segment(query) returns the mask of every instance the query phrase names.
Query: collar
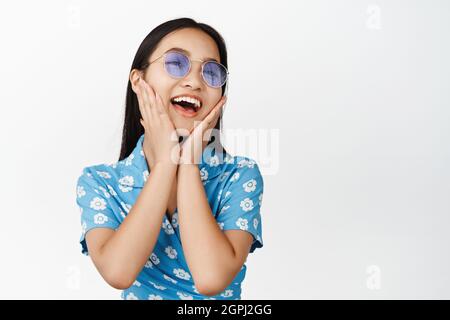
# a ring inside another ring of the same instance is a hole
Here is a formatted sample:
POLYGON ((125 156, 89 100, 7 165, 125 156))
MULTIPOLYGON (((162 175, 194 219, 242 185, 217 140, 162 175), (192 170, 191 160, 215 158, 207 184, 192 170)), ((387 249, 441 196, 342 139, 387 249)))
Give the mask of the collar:
MULTIPOLYGON (((128 157, 116 163, 120 173, 119 183, 127 187, 143 188, 150 172, 143 150, 143 146, 144 134, 142 134, 138 140, 134 149, 128 157), (133 177, 133 181, 130 181, 129 175, 133 177)), ((201 179, 204 184, 217 176, 223 171, 223 165, 231 160, 231 156, 221 148, 215 148, 215 143, 211 143, 205 147, 202 153, 202 161, 197 164, 199 168, 201 179)))

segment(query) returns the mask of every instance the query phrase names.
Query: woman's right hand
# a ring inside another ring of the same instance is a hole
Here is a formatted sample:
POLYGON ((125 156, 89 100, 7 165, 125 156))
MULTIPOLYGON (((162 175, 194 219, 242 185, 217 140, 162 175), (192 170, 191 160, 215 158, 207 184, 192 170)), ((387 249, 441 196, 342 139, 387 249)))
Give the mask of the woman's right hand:
POLYGON ((151 167, 159 163, 170 163, 176 165, 179 163, 180 155, 180 148, 178 135, 161 98, 150 86, 144 79, 139 78, 136 92, 138 100, 140 112, 142 117, 140 121, 145 130, 143 149, 148 162, 151 167))

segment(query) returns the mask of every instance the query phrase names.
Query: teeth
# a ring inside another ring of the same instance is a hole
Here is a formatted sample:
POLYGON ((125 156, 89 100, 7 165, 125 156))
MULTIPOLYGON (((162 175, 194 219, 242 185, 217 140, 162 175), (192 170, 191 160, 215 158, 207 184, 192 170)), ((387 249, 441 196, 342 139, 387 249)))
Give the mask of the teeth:
POLYGON ((184 101, 194 104, 197 109, 200 107, 200 101, 194 98, 182 96, 183 97, 178 97, 173 99, 173 101, 177 102, 184 101))

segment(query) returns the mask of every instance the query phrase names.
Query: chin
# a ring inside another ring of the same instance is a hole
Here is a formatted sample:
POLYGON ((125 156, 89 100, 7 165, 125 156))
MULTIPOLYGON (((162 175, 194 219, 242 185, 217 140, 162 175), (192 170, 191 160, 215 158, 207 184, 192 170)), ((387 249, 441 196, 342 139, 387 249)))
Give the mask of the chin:
POLYGON ((185 136, 189 135, 189 133, 194 127, 194 123, 192 120, 190 123, 186 123, 184 120, 182 123, 174 121, 174 126, 176 129, 179 136, 185 136))

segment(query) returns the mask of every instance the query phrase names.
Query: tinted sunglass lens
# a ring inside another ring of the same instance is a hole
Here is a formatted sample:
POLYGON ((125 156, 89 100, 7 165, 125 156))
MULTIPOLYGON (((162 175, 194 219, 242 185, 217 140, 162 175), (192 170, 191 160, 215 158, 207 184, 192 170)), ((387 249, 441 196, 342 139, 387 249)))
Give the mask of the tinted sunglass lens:
POLYGON ((189 70, 189 59, 183 54, 175 52, 170 52, 166 54, 165 63, 165 67, 168 73, 173 76, 179 78, 184 77, 187 73, 189 70))
POLYGON ((210 86, 215 87, 220 87, 225 83, 227 76, 227 74, 225 68, 221 65, 215 62, 211 61, 205 64, 203 70, 203 76, 205 80, 210 86))

